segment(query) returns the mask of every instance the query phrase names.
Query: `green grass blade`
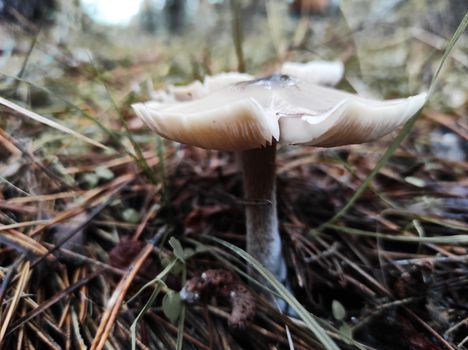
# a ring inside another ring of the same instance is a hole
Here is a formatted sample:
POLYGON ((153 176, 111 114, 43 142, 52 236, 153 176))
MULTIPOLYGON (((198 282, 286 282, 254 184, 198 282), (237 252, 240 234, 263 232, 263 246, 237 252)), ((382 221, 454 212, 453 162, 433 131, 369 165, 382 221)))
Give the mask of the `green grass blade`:
POLYGON ((138 322, 152 305, 157 296, 165 284, 164 280, 163 280, 176 264, 178 260, 174 259, 152 280, 148 282, 142 287, 138 291, 138 292, 127 301, 127 304, 132 301, 146 289, 152 286, 156 286, 152 293, 150 297, 138 314, 130 328, 132 345, 132 350, 136 350, 136 327, 138 322))
POLYGON ((126 151, 126 147, 122 144, 118 135, 112 130, 108 128, 104 125, 96 118, 91 115, 74 103, 62 96, 57 94, 50 90, 44 87, 34 83, 28 80, 15 76, 13 76, 0 72, 1 76, 19 81, 29 85, 39 90, 44 92, 49 95, 53 96, 64 103, 68 107, 72 110, 76 111, 80 114, 85 118, 91 121, 101 130, 113 140, 117 144, 124 150, 126 151))
POLYGON ((47 118, 27 109, 20 106, 0 96, 0 104, 21 114, 31 119, 51 127, 71 135, 82 141, 103 149, 108 150, 110 149, 102 144, 67 127, 62 125, 54 120, 47 118))
MULTIPOLYGON (((468 244, 468 235, 464 234, 457 235, 443 236, 434 236, 430 237, 424 236, 411 236, 395 235, 369 231, 358 229, 351 228, 328 224, 327 228, 331 229, 348 234, 359 236, 369 237, 402 242, 417 243, 449 244, 468 244)), ((313 230, 310 234, 314 234, 313 230)))
POLYGON ((272 273, 265 268, 255 259, 245 251, 225 241, 212 237, 211 239, 229 249, 241 257, 249 263, 278 293, 297 313, 307 326, 314 334, 327 350, 339 350, 339 348, 333 340, 314 318, 288 290, 285 286, 276 279, 272 273))
MULTIPOLYGON (((20 70, 17 75, 17 76, 21 78, 24 74, 29 63, 31 56, 35 48, 38 41, 38 38, 42 30, 38 30, 33 37, 27 53, 20 70)), ((15 92, 18 88, 20 82, 17 79, 14 84, 14 88, 15 92)))
MULTIPOLYGON (((186 303, 182 303, 180 314, 178 322, 178 328, 176 346, 176 350, 182 350, 183 348, 183 339, 185 322, 186 310, 186 303)), ((183 267, 181 284, 184 286, 186 283, 187 271, 186 266, 184 263, 183 267)))
POLYGON ((164 282, 163 279, 172 269, 176 264, 178 260, 174 259, 152 280, 148 282, 139 289, 136 294, 131 297, 127 302, 127 304, 131 302, 138 296, 146 289, 150 287, 159 283, 164 282))
POLYGON ((138 314, 134 321, 133 322, 130 327, 131 339, 131 346, 132 350, 136 350, 136 327, 139 321, 153 304, 156 298, 160 292, 161 290, 161 285, 158 285, 153 291, 150 297, 138 314))
MULTIPOLYGON (((322 231, 327 225, 335 223, 340 218, 348 212, 348 211, 362 195, 376 176, 385 165, 412 129, 416 122, 420 114, 420 110, 406 123, 395 140, 391 144, 370 174, 366 178, 359 188, 355 191, 353 195, 343 208, 328 221, 317 228, 317 231, 322 231)), ((432 93, 440 72, 458 40, 465 30, 468 24, 468 14, 466 14, 452 38, 449 42, 436 72, 430 85, 428 99, 432 93)))
POLYGON ((165 151, 164 141, 161 136, 157 135, 157 154, 159 161, 159 176, 160 182, 162 186, 162 201, 163 207, 167 207, 169 204, 169 200, 170 196, 168 183, 166 175, 165 151))
POLYGON ((139 167, 143 172, 149 178, 152 183, 157 183, 156 179, 151 169, 143 155, 140 145, 136 142, 126 120, 122 115, 117 105, 107 84, 101 77, 102 75, 93 58, 89 56, 93 68, 96 75, 96 79, 104 88, 106 92, 108 98, 111 104, 117 115, 119 120, 124 128, 125 134, 129 140, 135 150, 136 154, 129 152, 128 154, 132 157, 139 167))
POLYGON ((446 49, 441 59, 441 61, 435 74, 431 82, 429 89, 429 95, 432 94, 438 80, 440 73, 444 66, 446 60, 451 53, 457 42, 466 29, 468 25, 468 12, 467 12, 461 22, 448 44, 446 49))

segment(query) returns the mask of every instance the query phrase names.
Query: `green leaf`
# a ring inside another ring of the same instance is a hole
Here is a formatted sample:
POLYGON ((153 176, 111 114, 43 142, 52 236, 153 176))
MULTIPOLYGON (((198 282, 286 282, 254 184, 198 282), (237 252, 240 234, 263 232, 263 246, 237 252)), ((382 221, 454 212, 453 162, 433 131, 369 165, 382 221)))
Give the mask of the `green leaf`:
POLYGON ((175 262, 175 264, 170 273, 171 275, 175 276, 179 276, 183 270, 185 264, 178 259, 176 257, 175 262))
POLYGON ((169 245, 173 248, 173 252, 176 258, 185 263, 184 252, 184 250, 179 240, 172 236, 169 240, 169 245))
POLYGON ((131 223, 138 223, 140 216, 138 212, 134 209, 132 208, 128 208, 123 211, 122 216, 125 221, 131 223))
POLYGON ((122 203, 121 199, 117 198, 116 198, 113 200, 112 201, 109 206, 114 207, 123 205, 122 204, 122 203))
POLYGON ((95 173, 100 179, 109 180, 110 180, 114 178, 114 174, 109 168, 105 167, 98 167, 95 169, 95 173))
POLYGON ((195 251, 197 254, 202 253, 208 252, 211 250, 206 246, 197 242, 193 242, 195 245, 195 251))
POLYGON ((196 254, 195 250, 191 248, 185 248, 183 251, 184 259, 187 260, 191 258, 192 256, 196 254))
POLYGON ((332 311, 333 315, 336 320, 341 321, 346 317, 346 311, 343 305, 337 300, 333 300, 332 303, 332 311))
POLYGON ((416 177, 410 176, 404 178, 406 182, 417 187, 418 187, 422 188, 426 186, 426 182, 422 179, 416 177))
MULTIPOLYGON (((339 329, 339 331, 345 341, 347 340, 345 339, 352 339, 353 337, 353 328, 349 325, 345 323, 339 329)), ((352 345, 352 342, 348 341, 348 344, 352 345)))
POLYGON ((159 254, 159 260, 163 268, 164 267, 168 266, 171 262, 172 264, 173 260, 172 256, 159 254))
POLYGON ((182 304, 179 294, 173 291, 171 291, 165 295, 162 302, 162 308, 165 315, 172 323, 178 322, 177 321, 180 315, 182 304))
POLYGON ((98 184, 99 180, 98 176, 94 173, 87 173, 83 175, 83 180, 92 188, 93 188, 98 184))

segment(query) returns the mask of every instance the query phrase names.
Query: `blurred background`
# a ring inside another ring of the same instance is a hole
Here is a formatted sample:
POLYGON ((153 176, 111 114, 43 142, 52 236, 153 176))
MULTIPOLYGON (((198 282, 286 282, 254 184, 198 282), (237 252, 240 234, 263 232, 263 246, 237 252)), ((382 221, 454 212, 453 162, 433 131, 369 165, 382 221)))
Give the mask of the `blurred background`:
MULTIPOLYGON (((212 0, 80 0, 0 0, 0 85, 0 91, 7 96, 14 94, 34 108, 46 105, 48 99, 56 100, 52 94, 45 96, 33 86, 13 80, 17 77, 24 79, 73 99, 77 89, 83 94, 100 94, 103 79, 118 102, 136 96, 140 99, 150 98, 153 91, 174 84, 184 84, 222 71, 243 70, 255 75, 268 74, 284 60, 303 62, 316 59, 342 60, 346 64, 345 77, 340 87, 365 95, 377 97, 404 96, 426 90, 432 78, 445 44, 457 27, 468 7, 465 0, 402 1, 398 0, 309 0, 269 1, 244 0, 234 1, 212 0), (87 88, 79 86, 85 81, 80 79, 71 83, 68 74, 99 74, 100 80, 86 79, 87 88)), ((431 104, 439 108, 460 110, 464 114, 467 100, 468 82, 465 75, 468 64, 465 35, 446 67, 452 74, 443 76, 438 92, 431 100, 431 104)), ((451 157, 462 158, 461 148, 467 149, 452 137, 446 137, 447 142, 455 143, 451 157)), ((106 97, 95 99, 101 108, 108 109, 112 103, 106 97)))
MULTIPOLYGON (((190 74, 198 76, 223 70, 232 70, 237 68, 232 37, 234 11, 242 22, 242 36, 247 70, 259 73, 276 60, 286 59, 305 60, 320 58, 347 60, 355 55, 358 61, 359 75, 363 80, 378 81, 384 74, 387 79, 412 81, 411 89, 423 88, 428 78, 417 74, 430 75, 430 67, 415 67, 413 63, 423 66, 430 63, 430 54, 440 50, 443 43, 455 30, 467 9, 466 1, 458 0, 403 1, 399 0, 374 1, 370 0, 306 0, 272 1, 241 0, 236 2, 219 0, 118 0, 114 1, 98 0, 0 0, 1 39, 1 69, 8 74, 18 73, 18 69, 10 59, 30 50, 32 38, 40 50, 31 50, 34 55, 28 64, 27 70, 31 76, 35 68, 59 59, 79 63, 94 58, 112 63, 120 60, 155 59, 159 55, 159 63, 165 66, 163 72, 178 74, 185 81, 190 74), (182 55, 176 55, 168 62, 162 57, 182 48, 186 49, 182 55), (39 57, 44 45, 48 45, 46 55, 39 57), (417 55, 425 56, 425 60, 417 60, 417 55)), ((153 73, 149 66, 148 77, 153 73)))

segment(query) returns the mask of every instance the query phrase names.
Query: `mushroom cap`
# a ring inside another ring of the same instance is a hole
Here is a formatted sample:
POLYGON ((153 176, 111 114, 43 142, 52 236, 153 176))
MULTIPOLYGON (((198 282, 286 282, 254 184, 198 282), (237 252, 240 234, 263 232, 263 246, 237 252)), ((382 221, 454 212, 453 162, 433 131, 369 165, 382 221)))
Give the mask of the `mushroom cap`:
POLYGON ((401 125, 422 108, 427 99, 427 94, 423 93, 409 98, 381 101, 369 99, 345 92, 312 84, 286 75, 274 75, 268 77, 235 83, 213 91, 201 98, 186 102, 165 103, 151 102, 134 104, 133 107, 138 116, 152 129, 160 135, 171 140, 207 149, 230 150, 245 150, 263 147, 275 140, 283 144, 307 145, 325 147, 331 147, 368 142, 379 138, 389 133, 401 125))
POLYGON ((295 76, 303 80, 303 81, 315 84, 334 86, 343 78, 344 72, 344 64, 340 61, 324 61, 319 60, 315 61, 311 61, 306 63, 286 62, 283 65, 281 69, 281 73, 286 75, 295 76))
MULTIPOLYGON (((206 76, 202 82, 197 80, 187 85, 176 86, 172 85, 167 90, 158 90, 153 93, 152 99, 158 102, 168 103, 178 101, 189 101, 204 97, 213 92, 226 86, 241 82, 256 79, 252 75, 236 72, 226 72, 210 76, 206 76)), ((323 61, 312 61, 305 63, 286 62, 282 65, 280 70, 282 74, 298 77, 304 81, 315 84, 332 86, 337 84, 342 78, 344 74, 344 66, 342 62, 338 61, 323 61)))

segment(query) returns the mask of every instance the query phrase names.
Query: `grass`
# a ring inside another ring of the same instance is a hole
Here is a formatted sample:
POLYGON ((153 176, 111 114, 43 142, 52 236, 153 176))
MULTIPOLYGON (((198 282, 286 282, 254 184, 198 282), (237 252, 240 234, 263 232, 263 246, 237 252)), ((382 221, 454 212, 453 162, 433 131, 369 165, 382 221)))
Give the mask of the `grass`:
POLYGON ((458 38, 466 31, 467 15, 458 28, 447 29, 436 17, 450 14, 423 8, 416 15, 409 3, 392 10, 392 30, 381 30, 389 23, 374 19, 362 28, 340 16, 292 18, 281 4, 252 11, 233 1, 215 14, 209 28, 192 25, 181 35, 146 35, 134 27, 125 31, 89 25, 85 33, 67 36, 68 42, 59 46, 45 31, 30 35, 11 23, 7 28, 18 45, 27 41, 27 50, 15 52, 1 68, 0 153, 0 342, 1 348, 102 349, 272 349, 462 349, 467 347, 467 244, 466 159, 449 159, 439 153, 437 143, 442 134, 466 143, 466 103, 454 107, 450 100, 464 85, 466 42, 458 38), (239 69, 256 74, 270 72, 280 59, 303 60, 340 57, 346 64, 346 78, 341 88, 382 94, 386 97, 406 96, 415 80, 432 93, 428 105, 397 134, 373 144, 330 150, 282 147, 278 156, 279 209, 290 288, 286 288, 244 251, 245 243, 241 180, 232 154, 196 149, 159 139, 140 124, 130 109, 131 102, 149 99, 148 80, 160 87, 187 82, 200 73, 239 69), (252 279, 244 273, 249 264, 272 284, 253 290, 257 317, 242 330, 228 327, 230 306, 220 299, 207 297, 200 304, 182 304, 177 294, 187 280, 209 269, 234 270, 246 283, 252 279), (391 48, 395 51, 391 64, 383 62, 378 50, 368 51, 365 61, 358 61, 364 51, 352 41, 365 35, 370 47, 391 48), (296 312, 290 317, 279 313, 261 291, 282 297, 296 312), (92 60, 72 64, 73 51, 82 47, 92 48, 92 60), (419 40, 421 31, 446 37, 444 52, 438 42, 419 40), (397 51, 404 51, 406 59, 399 65, 397 51), (419 28, 418 37, 410 34, 413 27, 419 28))

